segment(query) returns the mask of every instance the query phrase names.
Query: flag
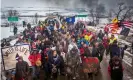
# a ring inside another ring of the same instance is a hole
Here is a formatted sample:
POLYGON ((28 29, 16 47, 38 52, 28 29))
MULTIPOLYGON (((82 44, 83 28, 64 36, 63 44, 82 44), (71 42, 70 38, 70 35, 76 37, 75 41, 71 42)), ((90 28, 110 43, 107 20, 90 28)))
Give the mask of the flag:
POLYGON ((75 16, 67 18, 66 17, 66 22, 69 23, 74 23, 75 21, 75 16))
POLYGON ((129 28, 125 28, 121 30, 120 35, 128 36, 128 35, 130 31, 130 29, 129 28))
POLYGON ((112 21, 112 23, 118 23, 118 19, 116 18, 115 17, 112 21))
POLYGON ((132 27, 133 25, 133 23, 131 22, 126 21, 122 22, 122 25, 126 27, 132 27))
POLYGON ((119 28, 117 23, 110 23, 112 24, 108 24, 104 27, 109 28, 109 33, 117 34, 119 32, 116 32, 120 29, 119 28))

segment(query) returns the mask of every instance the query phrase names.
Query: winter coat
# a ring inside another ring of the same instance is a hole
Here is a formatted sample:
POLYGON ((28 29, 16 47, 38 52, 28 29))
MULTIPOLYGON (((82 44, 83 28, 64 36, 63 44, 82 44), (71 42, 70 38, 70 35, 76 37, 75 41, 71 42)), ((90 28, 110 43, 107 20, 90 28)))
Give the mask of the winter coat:
POLYGON ((98 36, 99 39, 103 40, 104 34, 103 33, 99 33, 98 36))
POLYGON ((92 52, 92 56, 95 57, 99 57, 100 52, 98 48, 94 47, 93 46, 92 52))
POLYGON ((119 58, 120 54, 120 49, 117 45, 113 44, 110 46, 110 51, 111 57, 118 56, 119 58))
POLYGON ((68 60, 66 62, 69 67, 75 66, 79 65, 80 61, 80 56, 78 52, 77 54, 78 51, 77 50, 73 53, 71 52, 72 50, 69 52, 68 53, 66 56, 66 60, 68 60))
POLYGON ((52 54, 52 56, 48 58, 48 62, 50 66, 51 70, 53 68, 52 65, 53 64, 57 67, 55 68, 59 68, 61 60, 61 58, 58 54, 55 58, 52 54), (53 59, 56 58, 56 60, 53 59))
POLYGON ((103 56, 105 49, 103 44, 101 43, 99 43, 98 49, 100 53, 101 56, 103 56))
POLYGON ((27 62, 23 61, 21 62, 17 62, 16 65, 16 75, 15 73, 16 80, 22 79, 22 78, 26 77, 29 70, 29 66, 27 62))
POLYGON ((84 48, 86 47, 82 47, 81 49, 80 47, 80 53, 82 61, 84 62, 85 58, 83 57, 91 57, 91 55, 90 51, 88 47, 84 48))
POLYGON ((109 39, 105 38, 103 38, 103 42, 104 48, 108 48, 109 46, 109 39))
POLYGON ((113 38, 112 40, 110 37, 109 44, 112 44, 116 39, 117 41, 117 38, 113 38))
POLYGON ((109 32, 109 28, 107 27, 105 27, 104 30, 105 33, 108 33, 109 32))
POLYGON ((30 54, 29 58, 28 58, 31 63, 32 66, 35 66, 36 65, 36 61, 41 60, 41 56, 40 53, 36 53, 38 54, 30 54))
POLYGON ((121 63, 120 65, 114 66, 113 65, 109 65, 108 70, 108 71, 110 75, 112 80, 123 80, 123 71, 124 69, 121 63))

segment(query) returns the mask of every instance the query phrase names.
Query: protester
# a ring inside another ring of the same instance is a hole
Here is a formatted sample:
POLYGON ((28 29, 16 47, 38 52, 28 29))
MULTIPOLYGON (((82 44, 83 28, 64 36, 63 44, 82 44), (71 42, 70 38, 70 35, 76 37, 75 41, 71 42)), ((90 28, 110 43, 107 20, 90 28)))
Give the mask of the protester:
POLYGON ((98 34, 98 38, 102 40, 103 40, 104 34, 101 29, 98 34))
MULTIPOLYGON (((63 75, 67 75, 68 79, 78 79, 79 75, 78 73, 80 72, 79 69, 84 67, 83 62, 84 64, 87 60, 87 59, 91 57, 92 58, 94 57, 99 59, 99 64, 103 59, 104 52, 106 49, 106 55, 108 55, 110 51, 110 57, 111 59, 109 63, 109 69, 111 77, 114 80, 119 80, 123 79, 118 76, 121 76, 122 78, 121 63, 120 61, 118 64, 118 59, 114 58, 116 56, 119 58, 121 55, 123 59, 124 54, 124 50, 128 47, 127 46, 123 47, 119 47, 117 44, 117 40, 113 34, 112 33, 111 38, 108 38, 108 36, 105 36, 101 29, 98 35, 97 33, 90 30, 85 29, 85 25, 81 24, 77 24, 75 28, 70 26, 75 26, 71 24, 64 24, 66 23, 64 20, 63 25, 63 26, 56 31, 55 28, 57 24, 56 25, 54 21, 50 21, 44 22, 47 24, 44 24, 39 21, 39 25, 33 28, 31 28, 31 24, 29 22, 27 25, 27 30, 26 28, 23 32, 23 38, 18 40, 17 43, 24 44, 22 43, 26 43, 30 45, 31 53, 28 59, 30 61, 32 69, 32 75, 31 75, 33 79, 31 80, 40 80, 40 71, 44 71, 44 79, 47 80, 51 79, 52 80, 57 80, 57 79, 60 74, 63 75), (116 68, 117 66, 120 67, 118 71, 116 70, 113 69, 114 65, 116 68), (120 74, 119 73, 119 71, 121 74, 117 76, 114 75, 120 74), (65 29, 66 27, 68 30, 67 32, 65 29), (119 77, 120 78, 115 78, 115 77, 119 77)), ((20 60, 18 54, 17 57, 18 63, 16 64, 20 64, 21 58, 20 60)), ((4 46, 8 43, 6 42, 4 42, 0 45, 4 46)), ((25 75, 17 79, 21 80, 21 78, 24 78, 28 75, 25 75)), ((105 33, 108 35, 108 30, 105 30, 105 33)), ((98 65, 98 71, 100 68, 98 65)), ((24 71, 27 73, 28 73, 28 71, 24 71)), ((21 68, 21 67, 22 66, 18 67, 21 68)))
POLYGON ((14 35, 18 34, 17 33, 18 29, 15 25, 13 29, 14 35))
POLYGON ((121 58, 123 59, 124 55, 124 51, 127 49, 127 45, 121 45, 119 46, 121 58))
POLYGON ((109 38, 106 36, 104 36, 103 41, 104 48, 106 49, 106 57, 109 53, 109 38))
POLYGON ((5 39, 4 39, 2 43, 1 42, 1 47, 4 47, 12 45, 10 43, 10 42, 5 39))
POLYGON ((39 70, 41 64, 40 62, 38 66, 37 63, 37 62, 41 61, 41 56, 39 52, 38 54, 38 51, 34 49, 32 53, 30 54, 29 58, 28 58, 31 63, 33 71, 32 74, 33 79, 37 80, 36 79, 36 78, 39 79, 40 72, 40 68, 39 70))
POLYGON ((92 56, 95 57, 100 57, 101 54, 100 53, 99 46, 98 48, 99 43, 97 42, 96 42, 92 49, 92 56))
POLYGON ((109 44, 111 44, 116 40, 118 39, 112 34, 110 39, 109 44))
POLYGON ((27 27, 30 31, 31 27, 31 24, 29 23, 28 22, 27 27))
POLYGON ((110 47, 110 59, 111 59, 115 56, 116 56, 120 57, 121 53, 120 55, 120 49, 117 43, 117 41, 116 39, 110 47))
POLYGON ((108 27, 107 27, 104 28, 104 32, 108 37, 109 29, 108 27))
POLYGON ((18 61, 16 64, 16 69, 15 80, 28 80, 28 78, 29 66, 27 62, 23 60, 23 57, 21 56, 19 56, 18 61))
POLYGON ((51 57, 50 56, 48 60, 50 67, 51 71, 50 69, 51 72, 51 75, 53 80, 57 80, 58 74, 58 70, 60 65, 61 59, 59 55, 58 55, 56 50, 54 50, 51 57))
POLYGON ((119 57, 115 56, 112 58, 112 62, 109 64, 108 71, 111 77, 111 80, 123 80, 123 69, 124 71, 122 64, 122 63, 119 57))
POLYGON ((83 63, 85 59, 86 58, 91 57, 92 56, 90 52, 89 47, 88 48, 87 44, 83 43, 83 47, 80 48, 80 52, 82 60, 83 63))
POLYGON ((23 27, 27 26, 26 25, 26 22, 24 20, 23 22, 23 27))
POLYGON ((74 47, 68 52, 67 57, 67 72, 69 77, 67 78, 72 79, 76 79, 78 76, 78 68, 80 64, 80 59, 81 61, 80 56, 78 52, 78 49, 75 47, 74 47))

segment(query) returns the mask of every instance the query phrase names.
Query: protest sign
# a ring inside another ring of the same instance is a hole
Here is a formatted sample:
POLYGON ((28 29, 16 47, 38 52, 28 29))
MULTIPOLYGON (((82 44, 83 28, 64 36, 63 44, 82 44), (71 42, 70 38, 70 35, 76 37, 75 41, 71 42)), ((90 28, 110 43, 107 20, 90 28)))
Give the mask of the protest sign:
POLYGON ((90 73, 97 72, 97 70, 99 66, 99 62, 98 58, 94 57, 89 57, 88 59, 87 57, 83 65, 83 69, 84 73, 90 73))
POLYGON ((30 49, 28 44, 23 44, 24 45, 9 46, 11 47, 2 48, 2 59, 3 57, 2 61, 3 59, 4 69, 7 70, 14 69, 16 66, 17 61, 17 57, 22 56, 24 61, 28 62, 29 66, 30 64, 30 60, 29 62, 28 58, 30 54, 30 49))

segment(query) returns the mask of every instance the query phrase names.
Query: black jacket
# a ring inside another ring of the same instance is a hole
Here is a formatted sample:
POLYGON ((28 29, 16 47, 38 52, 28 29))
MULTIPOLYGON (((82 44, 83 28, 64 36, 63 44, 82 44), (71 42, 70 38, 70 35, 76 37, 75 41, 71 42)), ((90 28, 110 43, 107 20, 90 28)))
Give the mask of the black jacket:
POLYGON ((16 73, 15 77, 16 75, 16 80, 22 78, 26 77, 26 73, 27 74, 29 70, 29 66, 27 62, 23 61, 21 62, 17 62, 16 65, 16 73))
POLYGON ((123 71, 122 64, 115 66, 111 65, 111 79, 114 80, 122 80, 123 78, 123 71))

